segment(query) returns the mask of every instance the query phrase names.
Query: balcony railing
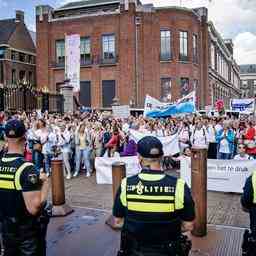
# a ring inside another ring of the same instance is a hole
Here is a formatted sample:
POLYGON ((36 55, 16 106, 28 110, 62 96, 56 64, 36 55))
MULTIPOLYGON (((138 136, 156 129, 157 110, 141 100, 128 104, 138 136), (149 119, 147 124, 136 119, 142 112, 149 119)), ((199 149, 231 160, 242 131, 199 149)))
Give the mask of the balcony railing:
POLYGON ((188 56, 180 54, 179 55, 179 61, 186 62, 190 61, 189 60, 188 56))
POLYGON ((113 65, 117 63, 118 61, 118 57, 117 56, 113 58, 104 58, 100 60, 100 64, 105 65, 113 65))
POLYGON ((81 59, 80 63, 82 67, 83 66, 88 66, 93 64, 93 60, 90 58, 86 59, 81 59))
POLYGON ((160 57, 160 61, 171 61, 172 59, 172 58, 171 54, 160 54, 159 59, 160 57))

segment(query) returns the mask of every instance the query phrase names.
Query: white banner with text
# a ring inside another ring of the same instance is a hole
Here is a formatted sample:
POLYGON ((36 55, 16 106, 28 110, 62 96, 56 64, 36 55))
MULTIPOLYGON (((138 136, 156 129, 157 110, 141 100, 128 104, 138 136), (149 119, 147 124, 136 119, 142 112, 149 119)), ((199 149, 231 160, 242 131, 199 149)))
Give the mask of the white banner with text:
POLYGON ((141 139, 146 136, 152 136, 156 137, 161 141, 163 145, 164 155, 167 156, 174 155, 180 152, 178 138, 178 133, 174 134, 174 135, 162 137, 158 136, 156 136, 153 134, 149 132, 145 133, 139 132, 140 131, 130 129, 130 136, 136 143, 141 139))
POLYGON ((95 161, 96 174, 96 178, 97 184, 112 184, 112 167, 113 163, 118 162, 124 162, 126 166, 126 176, 128 177, 136 174, 140 172, 141 168, 140 167, 139 161, 137 156, 133 156, 131 157, 111 157, 113 158, 105 157, 97 157, 95 161))
MULTIPOLYGON (((228 192, 243 193, 243 187, 248 176, 250 176, 255 169, 256 161, 254 160, 239 161, 235 160, 216 160, 208 159, 207 164, 207 190, 210 191, 228 192)), ((181 169, 180 171, 181 177, 185 180, 189 187, 191 187, 191 166, 190 162, 182 159, 181 162, 181 169)))

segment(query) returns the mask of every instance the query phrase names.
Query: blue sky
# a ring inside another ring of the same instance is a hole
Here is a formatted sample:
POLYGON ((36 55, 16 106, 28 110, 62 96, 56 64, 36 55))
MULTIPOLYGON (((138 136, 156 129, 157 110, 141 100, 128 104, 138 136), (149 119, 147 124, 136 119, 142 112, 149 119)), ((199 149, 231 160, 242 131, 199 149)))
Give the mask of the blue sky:
POLYGON ((25 13, 25 19, 27 26, 31 29, 35 30, 35 6, 43 4, 48 4, 54 7, 55 7, 59 5, 64 1, 58 0, 9 0, 0 0, 0 19, 11 18, 15 16, 15 10, 23 10, 25 13))
MULTIPOLYGON (((226 38, 232 38, 235 46, 234 53, 236 59, 239 64, 247 64, 256 63, 256 0, 140 0, 144 3, 152 3, 156 6, 167 6, 180 5, 192 8, 203 6, 207 7, 209 11, 209 19, 213 21, 219 32, 226 38)), ((72 2, 72 0, 0 0, 0 19, 11 18, 15 17, 15 10, 19 9, 25 11, 25 20, 29 29, 35 30, 35 6, 42 4, 47 4, 53 7, 61 6, 67 2, 72 2)))

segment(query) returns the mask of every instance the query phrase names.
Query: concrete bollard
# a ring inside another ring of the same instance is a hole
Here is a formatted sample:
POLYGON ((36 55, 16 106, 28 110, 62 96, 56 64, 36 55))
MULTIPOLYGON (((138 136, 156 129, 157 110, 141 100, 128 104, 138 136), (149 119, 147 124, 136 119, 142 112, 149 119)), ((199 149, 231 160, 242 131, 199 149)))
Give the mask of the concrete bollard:
MULTIPOLYGON (((113 200, 114 203, 116 195, 118 189, 121 184, 123 178, 125 178, 126 174, 126 172, 125 163, 121 162, 114 162, 112 166, 112 184, 113 200)), ((111 228, 116 229, 121 229, 123 225, 123 222, 119 222, 114 218, 112 214, 111 215, 106 221, 106 224, 110 226, 111 228)))
POLYGON ((191 179, 192 195, 195 202, 195 206, 196 218, 194 224, 194 229, 191 233, 195 236, 201 237, 207 235, 207 149, 203 148, 192 148, 191 171, 191 179))
POLYGON ((64 174, 63 176, 63 162, 64 161, 55 159, 51 161, 52 171, 51 184, 52 182, 52 194, 53 212, 53 216, 65 216, 73 212, 72 208, 66 204, 65 197, 64 174))

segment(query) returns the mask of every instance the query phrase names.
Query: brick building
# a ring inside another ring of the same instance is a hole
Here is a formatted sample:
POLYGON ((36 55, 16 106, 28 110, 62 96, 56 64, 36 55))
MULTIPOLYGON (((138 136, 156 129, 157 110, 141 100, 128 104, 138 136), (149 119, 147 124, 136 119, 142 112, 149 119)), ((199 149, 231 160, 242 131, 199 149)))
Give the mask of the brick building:
POLYGON ((0 20, 0 85, 6 86, 20 84, 35 86, 36 80, 36 51, 34 43, 28 30, 24 22, 24 13, 21 11, 16 11, 16 18, 10 19, 0 20))
POLYGON ((256 64, 250 64, 248 65, 240 65, 241 86, 242 96, 244 98, 252 98, 256 96, 256 64))
POLYGON ((134 107, 143 107, 145 95, 148 94, 164 101, 173 101, 182 96, 187 94, 195 88, 197 92, 199 108, 212 104, 213 98, 211 85, 209 81, 210 46, 209 26, 206 8, 191 9, 175 7, 162 7, 156 8, 152 4, 144 5, 138 0, 88 0, 67 4, 55 10, 49 6, 37 6, 36 11, 37 37, 37 81, 39 87, 47 87, 52 91, 56 91, 65 79, 65 34, 81 34, 81 67, 80 75, 81 85, 80 102, 87 106, 98 107, 109 107, 114 97, 119 98, 121 104, 128 104, 134 107))

